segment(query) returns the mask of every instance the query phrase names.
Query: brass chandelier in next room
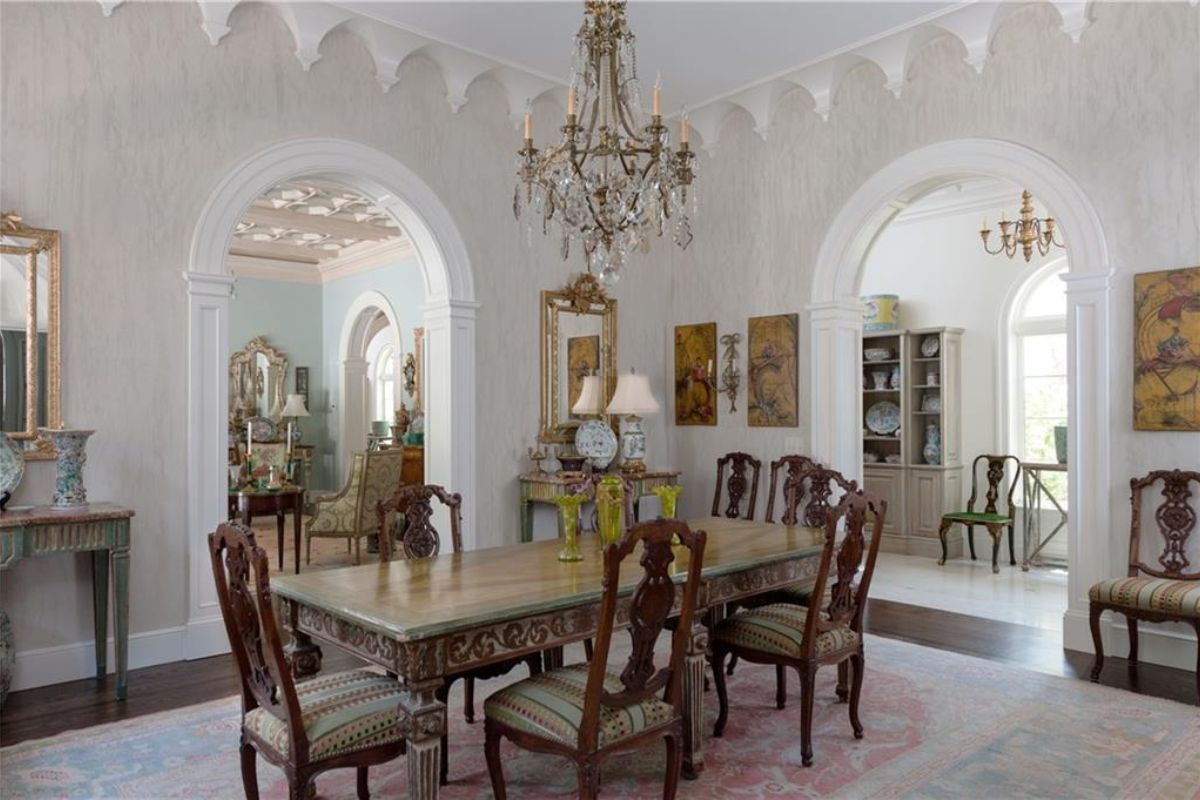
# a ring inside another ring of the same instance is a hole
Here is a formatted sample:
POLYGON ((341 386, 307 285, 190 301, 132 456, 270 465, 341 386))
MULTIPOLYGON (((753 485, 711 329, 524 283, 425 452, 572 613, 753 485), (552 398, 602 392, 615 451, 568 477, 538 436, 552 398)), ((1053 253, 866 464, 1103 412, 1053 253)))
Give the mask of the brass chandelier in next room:
POLYGON ((1055 219, 1049 216, 1041 220, 1035 216, 1031 192, 1024 189, 1018 219, 1010 222, 1003 213, 999 223, 1001 237, 998 248, 994 250, 989 247, 989 238, 992 232, 985 217, 980 233, 981 239, 986 252, 991 255, 1005 254, 1011 260, 1020 248, 1026 262, 1030 261, 1035 247, 1041 256, 1047 255, 1052 247, 1062 248, 1065 246, 1058 233, 1055 219))
POLYGON ((565 123, 560 144, 539 150, 533 146, 531 116, 526 113, 523 146, 519 151, 518 183, 514 191, 513 210, 517 219, 524 219, 528 230, 540 222, 543 233, 559 235, 562 259, 569 258, 573 242, 582 247, 590 272, 612 286, 631 251, 648 252, 650 235, 660 236, 668 229, 676 244, 685 249, 693 238, 689 213, 695 214, 694 173, 687 118, 681 117, 679 150, 671 152, 668 133, 662 122, 660 86, 655 84, 648 123, 641 104, 634 47, 635 38, 625 19, 625 0, 587 0, 583 24, 576 35, 565 123))

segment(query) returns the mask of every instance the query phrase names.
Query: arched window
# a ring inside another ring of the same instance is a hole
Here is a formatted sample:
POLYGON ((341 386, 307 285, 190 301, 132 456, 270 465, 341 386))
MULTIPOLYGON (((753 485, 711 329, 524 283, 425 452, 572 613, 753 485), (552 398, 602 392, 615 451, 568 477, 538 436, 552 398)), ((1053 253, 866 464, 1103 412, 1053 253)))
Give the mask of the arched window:
POLYGON ((374 364, 374 372, 372 376, 374 385, 374 396, 373 419, 391 421, 395 409, 396 383, 396 359, 393 347, 389 344, 384 346, 380 351, 377 359, 374 364))
MULTIPOLYGON (((1065 259, 1056 259, 1032 274, 1016 292, 1008 319, 1009 364, 1007 385, 1009 416, 1008 450, 1023 461, 1056 463, 1055 427, 1067 425, 1068 405, 1067 332, 1067 310, 1065 286, 1060 276, 1067 272, 1065 259)), ((1058 473, 1044 475, 1047 483, 1062 484, 1048 487, 1066 504, 1066 475, 1058 473)))

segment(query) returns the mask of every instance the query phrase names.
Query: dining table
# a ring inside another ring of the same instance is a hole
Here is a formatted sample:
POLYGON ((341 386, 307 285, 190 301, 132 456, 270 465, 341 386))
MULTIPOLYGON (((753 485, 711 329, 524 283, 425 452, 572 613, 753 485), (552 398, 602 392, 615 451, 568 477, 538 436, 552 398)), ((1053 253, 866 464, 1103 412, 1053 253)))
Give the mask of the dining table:
MULTIPOLYGON (((412 560, 401 560, 273 577, 270 585, 291 638, 286 651, 295 677, 304 678, 321 670, 321 642, 344 650, 395 675, 401 686, 399 712, 407 746, 407 781, 409 798, 437 798, 439 789, 440 739, 447 729, 447 709, 438 692, 448 676, 532 653, 542 653, 547 669, 562 665, 563 646, 596 636, 600 608, 603 557, 595 536, 582 541, 583 561, 560 562, 558 540, 539 541, 412 560)), ((709 626, 722 618, 726 604, 786 586, 814 582, 826 535, 823 529, 713 517, 688 520, 690 528, 708 532, 696 610, 684 660, 684 776, 697 778, 704 768, 703 691, 709 626)), ((643 572, 633 556, 622 565, 616 626, 627 627, 630 597, 643 572)), ((673 574, 680 583, 688 573, 688 550, 677 547, 673 574)), ((676 593, 673 615, 679 615, 682 591, 676 593)))

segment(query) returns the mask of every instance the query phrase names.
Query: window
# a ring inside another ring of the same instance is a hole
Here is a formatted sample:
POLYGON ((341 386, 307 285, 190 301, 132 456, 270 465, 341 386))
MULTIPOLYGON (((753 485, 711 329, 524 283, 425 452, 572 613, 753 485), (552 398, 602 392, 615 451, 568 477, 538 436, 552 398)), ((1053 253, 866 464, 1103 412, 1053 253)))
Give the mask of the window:
MULTIPOLYGON (((1066 308, 1065 286, 1059 277, 1067 271, 1061 258, 1036 272, 1017 293, 1010 321, 1010 351, 1012 358, 1009 373, 1009 407, 1011 411, 1009 449, 1023 461, 1056 463, 1055 427, 1068 425, 1068 398, 1066 308)), ((1067 494, 1067 477, 1065 473, 1045 473, 1043 477, 1048 487, 1065 507, 1067 494)))
POLYGON ((396 383, 396 361, 394 349, 391 345, 385 345, 381 349, 373 365, 374 371, 372 376, 374 387, 373 419, 391 421, 395 409, 396 383))

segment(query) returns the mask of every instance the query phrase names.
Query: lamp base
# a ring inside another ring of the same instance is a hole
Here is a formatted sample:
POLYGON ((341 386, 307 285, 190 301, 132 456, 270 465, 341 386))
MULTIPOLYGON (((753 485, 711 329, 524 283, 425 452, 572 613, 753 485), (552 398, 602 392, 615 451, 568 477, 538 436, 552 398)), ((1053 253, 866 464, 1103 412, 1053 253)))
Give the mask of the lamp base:
POLYGON ((639 473, 647 471, 644 459, 646 453, 645 434, 642 426, 643 418, 637 415, 628 415, 621 436, 622 472, 639 473))

